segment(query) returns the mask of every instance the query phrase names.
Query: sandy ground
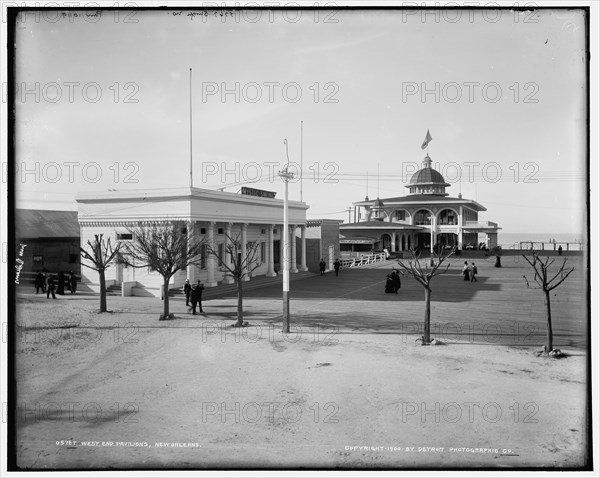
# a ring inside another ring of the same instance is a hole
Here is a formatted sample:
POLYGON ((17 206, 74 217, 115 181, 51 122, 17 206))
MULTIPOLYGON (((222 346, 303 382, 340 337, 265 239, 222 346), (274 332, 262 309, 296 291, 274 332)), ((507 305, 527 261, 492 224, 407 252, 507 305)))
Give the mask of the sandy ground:
MULTIPOLYGON (((388 295, 366 304, 354 299, 373 284, 360 280, 374 271, 347 275, 336 288, 337 300, 308 296, 291 301, 297 324, 296 333, 283 337, 275 313, 282 303, 257 290, 245 300, 250 328, 230 329, 235 303, 230 297, 205 303, 206 315, 190 316, 181 300, 173 303, 176 321, 158 322, 161 304, 157 299, 108 297, 112 313, 97 314, 97 296, 62 297, 55 302, 29 293, 19 293, 17 308, 16 374, 18 382, 17 447, 19 466, 30 469, 181 468, 302 468, 523 467, 579 467, 586 461, 586 348, 563 346, 569 358, 557 360, 536 357, 534 351, 544 342, 517 347, 456 337, 445 346, 423 347, 414 344, 415 335, 387 326, 387 307, 398 307, 388 295), (357 326, 366 310, 371 320, 368 327, 357 326), (335 312, 348 323, 324 320, 335 312), (379 313, 382 327, 372 322, 379 313), (318 314, 326 302, 329 313, 318 314)), ((403 283, 402 310, 411 310, 407 320, 420 321, 419 287, 403 283), (405 298, 415 293, 414 304, 405 298)), ((521 273, 517 266, 499 272, 486 283, 504 284, 521 273)), ((330 288, 310 278, 296 287, 301 298, 303 290, 330 288)), ((497 287, 496 296, 513 294, 510 287, 497 287)), ((456 305, 436 303, 436 313, 456 305)))

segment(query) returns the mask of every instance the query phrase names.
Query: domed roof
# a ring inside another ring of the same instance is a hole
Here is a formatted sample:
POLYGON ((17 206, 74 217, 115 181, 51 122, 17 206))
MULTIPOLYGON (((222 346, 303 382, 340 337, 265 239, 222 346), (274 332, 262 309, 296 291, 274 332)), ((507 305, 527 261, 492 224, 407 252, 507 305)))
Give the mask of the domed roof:
POLYGON ((413 174, 407 187, 410 187, 410 185, 435 185, 450 186, 445 180, 441 173, 440 173, 431 167, 432 161, 428 154, 423 161, 423 168, 413 174))
POLYGON ((384 207, 384 204, 382 200, 378 198, 377 198, 373 205, 374 208, 384 207))
POLYGON ((413 174, 410 181, 410 185, 419 184, 441 184, 446 185, 445 179, 439 172, 434 169, 430 167, 426 167, 413 174))

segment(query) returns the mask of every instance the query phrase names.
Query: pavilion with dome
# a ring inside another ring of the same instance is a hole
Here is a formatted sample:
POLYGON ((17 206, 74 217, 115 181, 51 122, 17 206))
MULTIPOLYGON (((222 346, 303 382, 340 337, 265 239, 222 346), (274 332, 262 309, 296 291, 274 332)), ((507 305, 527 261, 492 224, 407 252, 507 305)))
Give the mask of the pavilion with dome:
POLYGON ((362 201, 353 203, 354 209, 354 222, 340 224, 340 249, 344 252, 355 251, 382 251, 397 252, 413 249, 423 249, 430 250, 432 246, 440 245, 446 247, 455 246, 459 249, 491 248, 497 245, 498 225, 492 221, 479 221, 479 213, 487 209, 474 200, 466 199, 459 193, 457 197, 450 197, 446 190, 450 185, 439 172, 432 168, 432 161, 428 154, 422 162, 422 169, 414 173, 407 187, 408 195, 371 200, 367 197, 362 201))

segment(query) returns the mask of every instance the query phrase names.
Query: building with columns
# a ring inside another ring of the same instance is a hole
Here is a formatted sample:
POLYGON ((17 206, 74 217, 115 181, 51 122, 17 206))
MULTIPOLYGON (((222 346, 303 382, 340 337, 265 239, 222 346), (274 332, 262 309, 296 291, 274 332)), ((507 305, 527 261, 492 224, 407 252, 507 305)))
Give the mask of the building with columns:
POLYGON ((398 252, 413 248, 430 250, 431 245, 456 246, 460 249, 478 248, 483 241, 488 249, 497 245, 498 224, 488 221, 479 221, 479 214, 487 209, 474 200, 466 199, 459 192, 458 197, 450 197, 446 190, 450 185, 439 172, 431 167, 432 161, 428 154, 424 159, 420 170, 415 172, 406 186, 408 194, 402 196, 371 200, 367 197, 364 201, 354 203, 354 223, 340 224, 340 246, 343 252, 354 252, 386 249, 390 252, 398 252), (485 239, 480 242, 480 233, 485 239))
MULTIPOLYGON (((244 188, 245 194, 233 193, 188 187, 145 190, 131 190, 99 192, 83 192, 76 196, 82 248, 96 234, 102 233, 113 242, 134 240, 129 230, 142 222, 179 222, 185 230, 212 245, 225 255, 224 251, 229 237, 239 236, 243 245, 255 240, 259 244, 257 259, 261 265, 251 274, 273 276, 283 267, 282 258, 289 257, 291 274, 306 270, 306 204, 298 201, 288 201, 289 220, 290 254, 285 254, 283 248, 283 200, 274 198, 274 193, 244 188), (299 238, 293 241, 298 232, 299 238)), ((152 296, 161 297, 162 277, 157 273, 146 269, 128 267, 123 264, 113 264, 106 272, 107 287, 113 285, 121 286, 125 295, 152 296)), ((192 283, 201 280, 206 287, 213 287, 222 282, 232 282, 219 268, 217 259, 203 251, 200 263, 178 272, 172 278, 171 288, 181 287, 188 278, 192 283)), ((99 290, 98 273, 86 267, 82 267, 82 283, 94 290, 99 290)))

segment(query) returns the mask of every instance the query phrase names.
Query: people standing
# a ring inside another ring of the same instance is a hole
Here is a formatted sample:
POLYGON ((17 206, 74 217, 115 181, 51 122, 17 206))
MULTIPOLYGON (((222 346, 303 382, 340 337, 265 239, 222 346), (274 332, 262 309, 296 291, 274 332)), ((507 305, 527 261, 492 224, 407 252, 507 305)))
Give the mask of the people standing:
POLYGON ((393 293, 394 291, 394 283, 393 272, 386 276, 385 291, 385 293, 393 293))
POLYGON ((563 255, 562 254, 562 250, 563 251, 561 244, 560 246, 559 244, 558 251, 559 256, 563 255))
POLYGON ((477 268, 474 262, 473 262, 470 269, 470 275, 471 273, 470 281, 472 282, 476 282, 477 280, 476 276, 478 272, 477 268))
POLYGON ((42 289, 43 293, 46 293, 48 277, 48 272, 46 268, 43 268, 43 284, 42 289))
POLYGON ((199 279, 197 283, 191 286, 191 292, 192 314, 196 316, 196 308, 199 304, 199 312, 203 314, 202 301, 202 292, 204 289, 204 287, 199 279))
POLYGON ((190 298, 191 293, 192 289, 189 279, 186 279, 186 281, 183 289, 185 294, 186 300, 186 306, 189 306, 190 298))
POLYGON ((77 280, 76 276, 73 271, 70 271, 70 288, 71 294, 75 294, 77 289, 77 280))
POLYGON ((339 259, 336 259, 335 263, 334 261, 334 265, 335 275, 338 276, 340 268, 340 264, 339 259))
POLYGON ((35 284, 36 294, 38 294, 41 288, 43 294, 44 290, 44 275, 40 272, 39 271, 35 278, 35 284))
POLYGON ((51 293, 54 300, 55 299, 56 299, 55 293, 55 289, 54 280, 52 277, 53 276, 48 276, 47 283, 47 298, 51 297, 50 296, 51 293))
POLYGON ((465 261, 464 264, 462 271, 464 281, 470 281, 470 268, 467 261, 465 261))
POLYGON ((319 266, 320 270, 320 274, 322 277, 325 273, 326 268, 326 264, 322 257, 319 266))

